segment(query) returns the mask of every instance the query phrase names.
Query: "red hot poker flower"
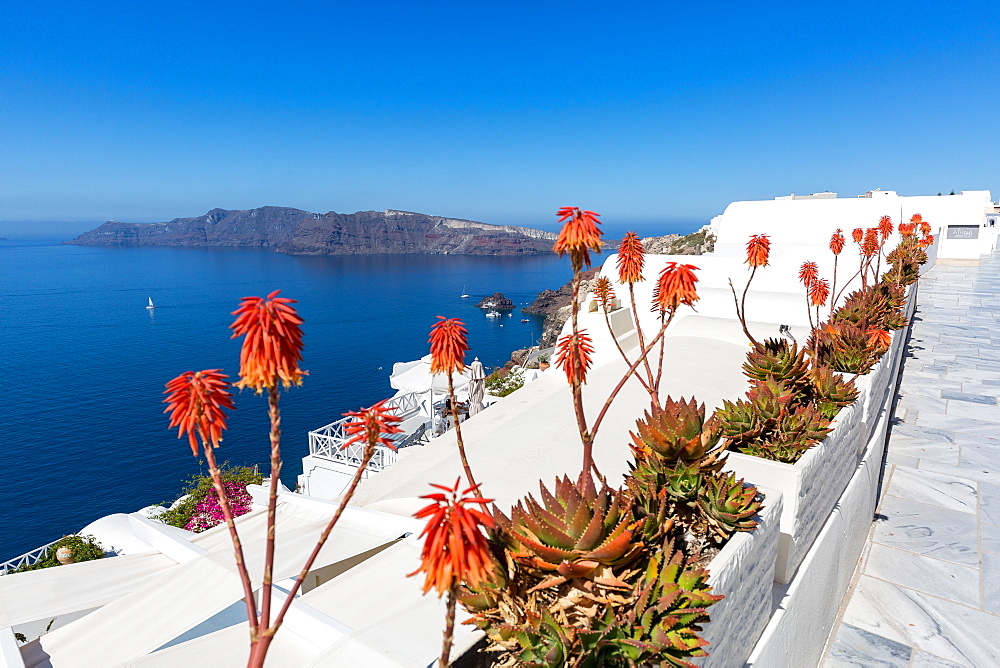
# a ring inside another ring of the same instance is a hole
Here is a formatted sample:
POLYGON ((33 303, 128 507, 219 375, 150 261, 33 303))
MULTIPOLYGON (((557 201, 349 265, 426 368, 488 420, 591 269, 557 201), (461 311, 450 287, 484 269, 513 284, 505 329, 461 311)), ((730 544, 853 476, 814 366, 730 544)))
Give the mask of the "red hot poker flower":
POLYGON ((698 267, 692 265, 668 262, 661 273, 653 293, 654 309, 658 309, 662 313, 677 309, 681 304, 691 306, 699 299, 695 285, 699 280, 694 272, 698 267))
POLYGON ((356 443, 364 443, 370 447, 382 445, 395 451, 397 449, 390 437, 403 432, 397 425, 403 418, 391 412, 394 409, 384 406, 387 400, 383 400, 367 409, 363 408, 358 411, 345 411, 344 416, 356 419, 344 423, 344 430, 349 438, 345 442, 340 449, 342 450, 356 443))
POLYGON ((628 284, 635 283, 643 280, 642 272, 644 265, 644 248, 638 235, 634 232, 627 232, 620 245, 617 260, 620 284, 628 284))
POLYGON ((831 237, 829 246, 831 250, 835 255, 839 255, 843 251, 846 241, 841 229, 838 229, 831 237))
POLYGON ((745 263, 753 268, 767 266, 769 257, 770 241, 765 233, 760 235, 752 235, 746 245, 747 257, 745 263))
POLYGON ((862 245, 862 251, 865 256, 872 257, 879 251, 879 243, 878 228, 868 228, 865 232, 864 239, 862 245))
POLYGON ((861 228, 855 228, 852 232, 852 237, 855 243, 861 243, 863 239, 864 234, 864 230, 861 228))
POLYGON ((586 383, 586 376, 592 364, 592 355, 594 351, 591 340, 583 329, 575 338, 573 334, 563 337, 559 342, 556 363, 566 374, 569 384, 586 383))
POLYGON ((429 340, 432 359, 431 374, 460 372, 464 371, 464 361, 465 355, 469 348, 467 340, 467 331, 462 321, 456 318, 448 319, 442 316, 437 316, 438 322, 432 325, 429 340))
POLYGON ((868 343, 870 348, 882 348, 887 349, 891 344, 891 336, 889 332, 885 330, 874 328, 869 328, 868 333, 868 343))
POLYGON ((257 297, 245 297, 237 310, 231 314, 238 317, 230 327, 234 332, 232 338, 246 335, 241 350, 240 380, 235 385, 241 389, 250 387, 259 393, 264 389, 274 388, 280 381, 286 389, 292 385, 300 385, 302 376, 307 374, 298 365, 302 358, 302 320, 292 305, 296 300, 277 297, 281 290, 275 290, 264 299, 257 297))
POLYGON ((893 224, 890 216, 881 216, 878 227, 883 244, 893 231, 893 224))
POLYGON ((601 249, 601 233, 598 227, 599 223, 599 214, 591 211, 584 211, 576 207, 562 207, 556 212, 563 226, 553 248, 554 252, 561 256, 568 251, 570 255, 574 272, 579 272, 585 264, 589 267, 591 265, 589 251, 592 250, 599 253, 601 249))
POLYGON ((816 262, 807 261, 802 264, 799 273, 799 280, 808 288, 818 277, 818 266, 816 262))
POLYGON ((603 276, 597 279, 593 292, 599 303, 605 308, 610 308, 612 303, 615 298, 615 293, 610 280, 603 276))
POLYGON ((187 434, 194 457, 198 455, 199 450, 197 436, 206 449, 217 447, 222 438, 222 431, 226 429, 227 417, 222 409, 234 409, 233 399, 228 390, 227 376, 217 369, 195 372, 185 372, 167 383, 165 394, 169 395, 163 402, 169 404, 163 413, 170 413, 170 428, 178 427, 178 439, 187 434))
POLYGON ((459 495, 459 479, 453 487, 431 484, 442 492, 429 494, 421 497, 432 502, 414 515, 418 519, 429 518, 427 524, 420 535, 424 539, 420 567, 409 576, 425 573, 423 588, 424 594, 433 589, 438 592, 439 597, 463 581, 472 587, 480 586, 492 580, 493 563, 488 541, 482 529, 495 527, 494 519, 471 503, 481 506, 493 501, 471 495, 479 486, 469 487, 459 495))
POLYGON ((829 282, 825 279, 817 278, 810 283, 809 288, 809 296, 811 305, 816 306, 824 306, 830 294, 830 289, 829 282))

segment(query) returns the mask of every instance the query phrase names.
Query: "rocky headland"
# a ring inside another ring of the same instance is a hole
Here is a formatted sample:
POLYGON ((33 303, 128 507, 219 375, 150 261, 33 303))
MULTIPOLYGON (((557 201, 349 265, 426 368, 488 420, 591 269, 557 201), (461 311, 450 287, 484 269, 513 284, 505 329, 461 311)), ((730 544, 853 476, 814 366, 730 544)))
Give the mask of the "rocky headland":
MULTIPOLYGON (((572 299, 572 279, 557 290, 547 289, 541 292, 531 304, 523 308, 521 312, 545 316, 542 335, 538 346, 543 349, 554 346, 565 322, 570 317, 570 306, 572 299)), ((698 255, 711 252, 714 248, 715 236, 704 230, 687 235, 671 234, 659 237, 650 237, 642 240, 645 252, 651 254, 698 255)), ((592 288, 599 266, 581 273, 580 300, 586 299, 587 294, 592 288)))
POLYGON ((213 209, 203 216, 177 219, 161 223, 125 223, 110 221, 65 243, 95 246, 176 246, 265 248, 296 255, 421 254, 502 255, 528 255, 549 253, 556 237, 554 233, 524 227, 490 224, 397 210, 365 211, 348 214, 332 212, 321 214, 285 207, 263 207, 249 210, 213 209))
POLYGON ((507 298, 500 292, 495 292, 494 294, 483 298, 480 302, 476 304, 476 307, 484 309, 503 310, 513 310, 515 307, 513 301, 507 298))

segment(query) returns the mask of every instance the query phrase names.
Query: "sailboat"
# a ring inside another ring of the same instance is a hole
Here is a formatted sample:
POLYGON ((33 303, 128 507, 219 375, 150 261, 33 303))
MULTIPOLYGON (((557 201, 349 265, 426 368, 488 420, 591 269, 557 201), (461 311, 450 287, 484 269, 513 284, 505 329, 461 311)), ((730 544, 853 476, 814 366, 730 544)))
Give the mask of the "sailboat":
POLYGON ((470 295, 466 293, 466 289, 464 285, 463 288, 463 292, 460 297, 464 299, 464 298, 468 298, 471 296, 470 295))
POLYGON ((147 297, 148 301, 148 305, 146 308, 151 310, 156 308, 151 297, 147 297))

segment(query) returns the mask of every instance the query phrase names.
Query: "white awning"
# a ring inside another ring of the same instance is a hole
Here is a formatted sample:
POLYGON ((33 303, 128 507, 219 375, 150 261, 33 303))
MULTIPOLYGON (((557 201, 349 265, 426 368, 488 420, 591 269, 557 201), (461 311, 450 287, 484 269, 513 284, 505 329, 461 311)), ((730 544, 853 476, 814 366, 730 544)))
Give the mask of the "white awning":
MULTIPOLYGON (((440 653, 445 611, 445 599, 421 592, 422 576, 407 577, 419 564, 421 542, 414 535, 397 543, 329 582, 299 598, 295 604, 303 612, 296 619, 291 616, 278 632, 269 651, 268 663, 278 666, 346 666, 423 668, 434 663, 440 653)), ((129 663, 130 667, 154 668, 235 666, 245 664, 248 652, 248 632, 246 624, 242 623, 194 640, 163 650, 129 663)), ((472 646, 481 635, 473 626, 460 624, 469 616, 459 608, 452 654, 453 659, 472 646)))
MULTIPOLYGON (((226 529, 223 525, 201 535, 197 546, 208 550, 207 554, 190 559, 128 594, 83 618, 43 636, 22 648, 26 666, 82 666, 113 665, 129 661, 154 651, 243 598, 243 594, 226 529)), ((336 508, 335 504, 300 498, 296 500, 281 501, 278 509, 274 575, 275 582, 297 575, 320 533, 336 508)), ((314 568, 338 563, 393 541, 416 527, 414 520, 348 507, 321 553, 314 568)), ((265 539, 264 510, 258 510, 237 519, 248 567, 256 589, 260 587, 265 539)))
POLYGON ((15 574, 0 577, 0 628, 21 624, 105 605, 139 588, 154 578, 179 564, 159 552, 146 552, 15 574))

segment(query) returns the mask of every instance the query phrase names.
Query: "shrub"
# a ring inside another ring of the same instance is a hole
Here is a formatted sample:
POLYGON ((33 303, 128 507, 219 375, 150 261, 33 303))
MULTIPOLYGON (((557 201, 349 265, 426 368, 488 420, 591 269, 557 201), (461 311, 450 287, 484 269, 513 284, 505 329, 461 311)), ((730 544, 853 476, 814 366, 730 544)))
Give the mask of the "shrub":
MULTIPOLYGON (((169 525, 195 532, 201 532, 224 522, 220 504, 210 476, 198 475, 190 478, 184 493, 188 496, 174 507, 160 514, 156 519, 169 525)), ((226 463, 221 466, 222 480, 235 517, 249 512, 251 505, 251 499, 246 489, 248 484, 262 484, 263 476, 256 468, 246 467, 233 467, 226 463)))
POLYGON ((38 570, 61 565, 56 557, 58 549, 65 547, 72 549, 76 563, 103 558, 105 554, 105 550, 92 535, 67 535, 58 540, 55 544, 49 547, 44 558, 33 564, 26 564, 11 570, 6 574, 38 570))
POLYGON ((523 368, 516 367, 505 374, 501 375, 502 369, 497 370, 485 379, 485 387, 490 394, 497 397, 504 397, 521 388, 524 384, 523 368))

